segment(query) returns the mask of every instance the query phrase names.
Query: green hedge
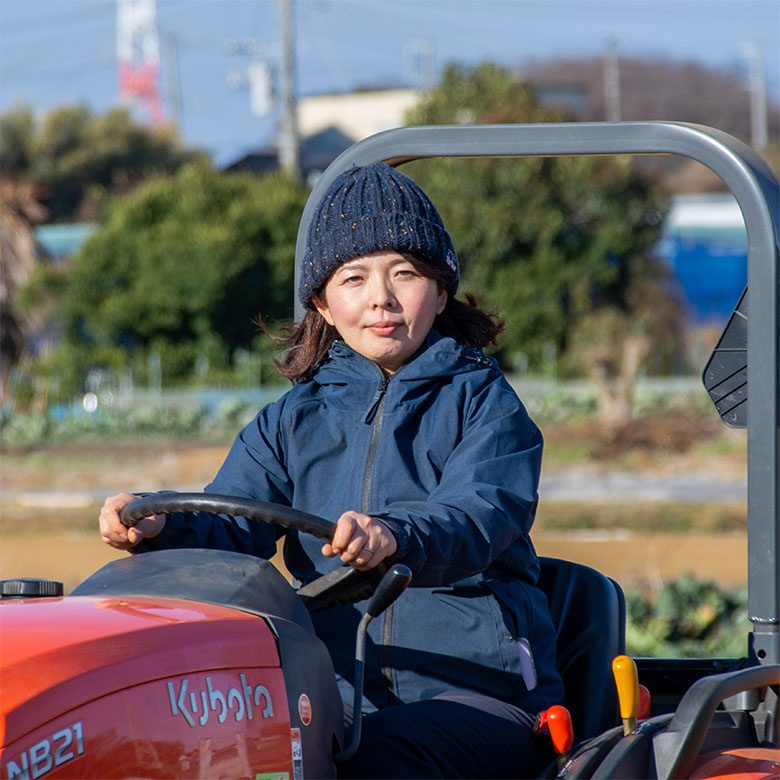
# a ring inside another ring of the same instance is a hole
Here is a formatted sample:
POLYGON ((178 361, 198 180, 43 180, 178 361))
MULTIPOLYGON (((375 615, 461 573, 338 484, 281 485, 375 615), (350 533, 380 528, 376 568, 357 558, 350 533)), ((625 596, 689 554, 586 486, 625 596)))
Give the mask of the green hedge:
POLYGON ((627 612, 627 654, 636 656, 663 657, 707 657, 736 658, 744 656, 747 650, 747 636, 750 629, 747 605, 747 589, 725 589, 712 582, 699 580, 689 575, 683 575, 675 580, 665 583, 657 593, 630 591, 626 592, 627 612))

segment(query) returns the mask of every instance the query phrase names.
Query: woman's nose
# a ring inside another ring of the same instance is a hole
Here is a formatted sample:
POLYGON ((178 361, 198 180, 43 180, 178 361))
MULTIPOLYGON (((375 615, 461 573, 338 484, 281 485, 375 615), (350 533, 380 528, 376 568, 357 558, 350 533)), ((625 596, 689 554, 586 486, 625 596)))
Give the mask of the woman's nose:
POLYGON ((390 308, 396 305, 396 297, 391 286, 384 280, 377 280, 373 286, 372 291, 372 306, 375 308, 390 308))

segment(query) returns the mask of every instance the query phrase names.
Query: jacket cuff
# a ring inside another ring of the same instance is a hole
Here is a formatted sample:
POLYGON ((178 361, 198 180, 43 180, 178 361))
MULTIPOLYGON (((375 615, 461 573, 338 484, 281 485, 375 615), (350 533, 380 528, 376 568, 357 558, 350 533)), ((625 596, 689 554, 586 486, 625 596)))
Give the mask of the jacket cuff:
POLYGON ((414 544, 412 537, 409 533, 405 524, 393 518, 385 516, 371 515, 389 528, 396 540, 397 546, 395 553, 387 558, 388 563, 403 563, 409 567, 413 573, 419 570, 424 562, 423 550, 414 544))
POLYGON ((167 515, 167 519, 163 530, 155 536, 148 539, 144 539, 129 550, 131 554, 143 553, 158 550, 177 548, 181 546, 182 531, 185 526, 184 516, 183 513, 171 513, 167 515))

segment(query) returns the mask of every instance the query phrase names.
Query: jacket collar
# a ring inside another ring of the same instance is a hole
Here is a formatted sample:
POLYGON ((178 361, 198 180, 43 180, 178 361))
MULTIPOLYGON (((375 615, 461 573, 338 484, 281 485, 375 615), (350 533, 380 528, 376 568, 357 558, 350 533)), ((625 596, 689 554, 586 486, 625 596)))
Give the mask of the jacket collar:
MULTIPOLYGON (((487 367, 494 364, 480 350, 464 347, 451 338, 442 336, 432 329, 418 352, 394 374, 390 379, 402 382, 413 382, 432 379, 442 379, 455 374, 487 367)), ((331 348, 327 360, 314 375, 314 381, 321 385, 342 384, 356 380, 375 382, 383 379, 383 373, 375 363, 356 352, 342 341, 335 341, 331 348)))

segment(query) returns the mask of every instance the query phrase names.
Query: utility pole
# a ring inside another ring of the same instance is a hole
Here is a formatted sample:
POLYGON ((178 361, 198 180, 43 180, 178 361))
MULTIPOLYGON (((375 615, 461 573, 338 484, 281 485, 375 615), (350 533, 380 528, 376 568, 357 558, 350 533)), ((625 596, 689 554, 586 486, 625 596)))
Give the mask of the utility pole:
POLYGON ((407 66, 410 76, 410 80, 418 90, 427 90, 433 86, 435 78, 435 52, 433 40, 429 38, 419 38, 414 40, 406 46, 407 66))
POLYGON ((606 41, 603 65, 604 91, 606 120, 613 122, 621 121, 620 90, 619 70, 618 47, 617 43, 613 38, 606 41))
POLYGON ((765 149, 768 143, 767 110, 767 105, 763 50, 761 44, 753 42, 746 45, 745 49, 749 65, 748 87, 750 96, 751 133, 751 145, 758 150, 765 149))
POLYGON ((300 178, 299 144, 295 84, 294 40, 292 10, 292 0, 278 0, 282 35, 281 82, 281 113, 278 140, 278 151, 280 167, 287 176, 296 179, 300 178))

